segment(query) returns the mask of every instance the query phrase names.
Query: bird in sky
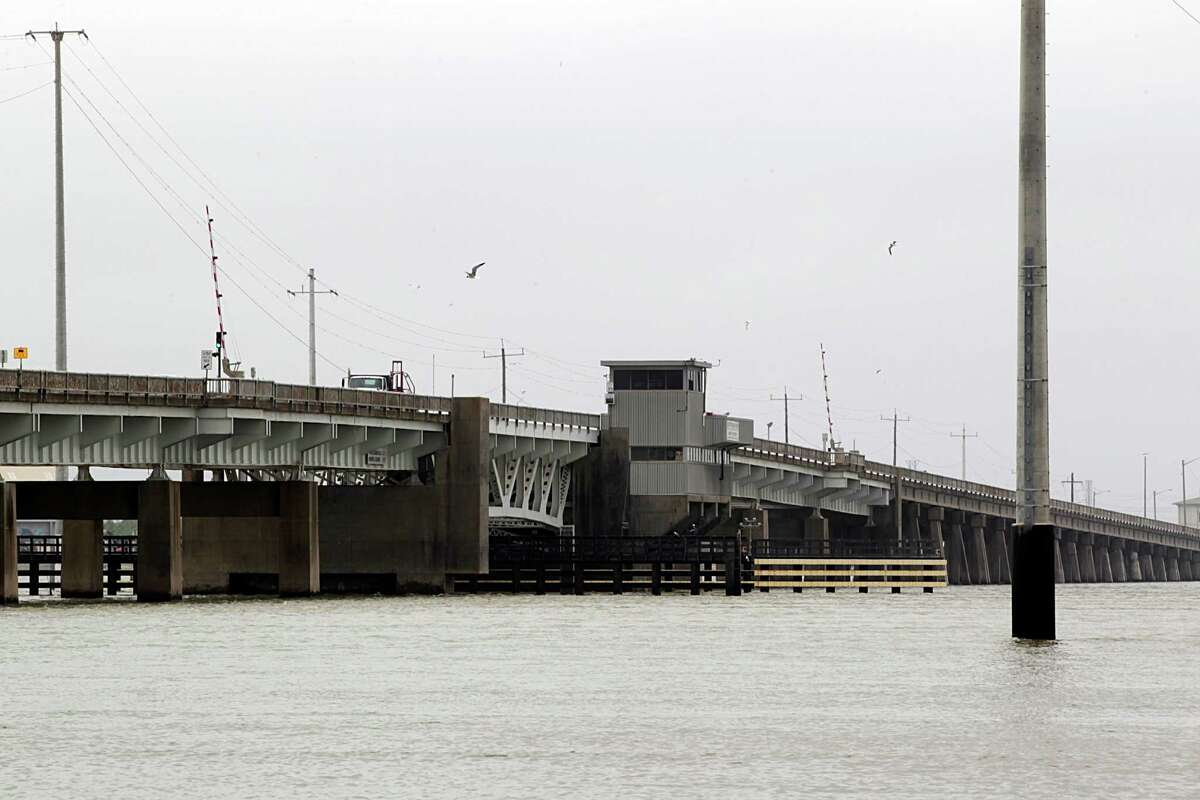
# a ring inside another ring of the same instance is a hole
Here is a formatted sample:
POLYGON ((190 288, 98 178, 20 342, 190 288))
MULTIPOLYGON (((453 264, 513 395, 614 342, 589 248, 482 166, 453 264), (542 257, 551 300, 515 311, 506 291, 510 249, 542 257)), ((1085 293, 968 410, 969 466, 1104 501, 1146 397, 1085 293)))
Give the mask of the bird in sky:
POLYGON ((897 245, 897 241, 893 240, 889 245, 888 247, 888 251, 889 255, 893 255, 893 248, 897 245))
POLYGON ((481 267, 485 265, 486 262, 480 262, 474 266, 468 271, 465 274, 468 279, 476 279, 477 274, 481 267))
POLYGON ((745 324, 745 330, 749 331, 750 327, 750 321, 745 321, 744 326, 745 324))

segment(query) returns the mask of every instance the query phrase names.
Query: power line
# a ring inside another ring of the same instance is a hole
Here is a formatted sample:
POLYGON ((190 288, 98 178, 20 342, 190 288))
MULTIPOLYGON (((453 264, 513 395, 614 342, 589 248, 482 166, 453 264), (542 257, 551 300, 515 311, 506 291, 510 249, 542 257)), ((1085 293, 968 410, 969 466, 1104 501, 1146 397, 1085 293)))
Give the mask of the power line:
MULTIPOLYGON (((202 254, 206 253, 203 245, 192 236, 178 219, 167 208, 123 157, 75 98, 71 91, 64 87, 64 91, 101 140, 154 203, 180 231, 202 254)), ((305 340, 292 331, 264 307, 224 268, 218 268, 220 273, 228 279, 253 305, 282 330, 302 345, 306 345, 305 340)), ((317 356, 341 372, 344 368, 319 352, 317 356)))
POLYGON ((1176 6, 1184 13, 1194 21, 1200 25, 1200 18, 1198 18, 1193 14, 1177 0, 1172 0, 1175 6, 1176 6))
POLYGON ((53 60, 49 61, 46 61, 20 65, 15 65, 4 67, 0 67, 0 72, 14 71, 26 69, 53 64, 53 60))
POLYGON ((16 95, 4 99, 0 99, 0 104, 2 104, 16 100, 34 93, 49 86, 53 85, 54 81, 49 81, 38 86, 16 95))
POLYGON ((950 436, 956 438, 962 438, 962 460, 961 464, 962 470, 962 479, 967 480, 966 449, 966 441, 970 438, 978 438, 978 433, 968 434, 966 426, 964 423, 961 434, 957 433, 951 432, 950 436))
POLYGON ((232 209, 231 216, 250 232, 287 262, 302 272, 306 271, 301 264, 266 235, 256 223, 232 200, 182 147, 143 102, 95 44, 91 43, 92 49, 125 89, 137 104, 182 156, 205 180, 216 194, 226 201, 232 209))
MULTIPOLYGON (((291 265, 303 270, 299 262, 272 239, 232 200, 182 147, 142 101, 94 43, 92 48, 141 109, 183 157, 236 212, 230 216, 291 265)), ((397 321, 458 337, 492 342, 496 337, 455 331, 400 317, 343 291, 336 290, 348 300, 366 309, 382 321, 416 335, 447 346, 444 351, 473 352, 458 343, 435 337, 421 331, 406 328, 397 321)), ((80 56, 78 61, 91 76, 143 133, 199 188, 206 189, 137 118, 80 56)), ((166 182, 139 155, 139 161, 171 192, 166 182)), ((432 350, 440 349, 425 344, 396 339, 407 345, 432 350)), ((259 265, 255 265, 272 282, 284 286, 259 265)), ((247 261, 254 263, 244 252, 238 250, 238 255, 247 261)), ((322 285, 334 290, 326 281, 319 280, 322 285)), ((114 127, 106 119, 106 124, 116 132, 114 127)), ((341 317, 343 321, 354 323, 341 317)))

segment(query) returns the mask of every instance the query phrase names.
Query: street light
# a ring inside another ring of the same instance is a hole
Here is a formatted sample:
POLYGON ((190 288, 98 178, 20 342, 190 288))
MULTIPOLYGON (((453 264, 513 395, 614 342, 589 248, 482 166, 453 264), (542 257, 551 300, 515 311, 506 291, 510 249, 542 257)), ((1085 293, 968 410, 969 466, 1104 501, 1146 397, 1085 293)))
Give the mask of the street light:
POLYGON ((774 424, 774 422, 769 421, 767 424, 767 439, 771 441, 771 430, 774 424))
POLYGON ((1153 518, 1157 521, 1158 520, 1157 511, 1157 497, 1161 494, 1165 494, 1174 490, 1170 489, 1161 489, 1159 490, 1154 490, 1152 494, 1153 496, 1153 508, 1154 514, 1153 518))
POLYGON ((1096 497, 1102 494, 1106 494, 1111 492, 1111 490, 1098 490, 1100 491, 1093 490, 1091 493, 1091 505, 1094 509, 1096 506, 1096 497))
POLYGON ((1143 518, 1148 515, 1147 503, 1148 497, 1147 491, 1148 487, 1147 483, 1148 471, 1148 452, 1143 452, 1143 518))
POLYGON ((1181 497, 1182 524, 1186 527, 1188 523, 1188 509, 1187 502, 1188 498, 1186 490, 1186 469, 1188 465, 1200 460, 1200 456, 1189 460, 1181 460, 1181 488, 1182 492, 1181 497))

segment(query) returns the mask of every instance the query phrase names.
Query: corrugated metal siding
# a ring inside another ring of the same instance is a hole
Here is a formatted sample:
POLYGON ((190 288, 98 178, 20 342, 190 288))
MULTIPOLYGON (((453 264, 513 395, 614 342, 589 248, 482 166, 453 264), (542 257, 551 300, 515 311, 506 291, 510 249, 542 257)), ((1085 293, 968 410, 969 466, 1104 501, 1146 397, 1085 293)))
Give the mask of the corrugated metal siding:
POLYGON ((615 402, 611 409, 609 423, 610 427, 627 427, 630 431, 630 442, 632 446, 675 446, 704 444, 703 413, 703 395, 698 392, 656 390, 652 391, 617 391, 615 402))
POLYGON ((631 494, 646 495, 675 495, 687 493, 687 464, 672 462, 633 462, 631 466, 630 487, 631 494))
POLYGON ((719 468, 714 466, 676 462, 632 462, 631 467, 630 493, 641 495, 679 495, 690 494, 711 495, 724 494, 719 477, 719 468))

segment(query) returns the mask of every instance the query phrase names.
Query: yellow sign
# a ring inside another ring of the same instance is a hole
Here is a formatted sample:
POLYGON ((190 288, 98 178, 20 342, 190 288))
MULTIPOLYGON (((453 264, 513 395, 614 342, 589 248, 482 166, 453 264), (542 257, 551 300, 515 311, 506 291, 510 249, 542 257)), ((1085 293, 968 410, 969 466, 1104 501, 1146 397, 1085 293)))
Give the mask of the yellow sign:
POLYGON ((24 360, 28 358, 29 352, 27 347, 13 347, 13 354, 15 360, 24 360))

